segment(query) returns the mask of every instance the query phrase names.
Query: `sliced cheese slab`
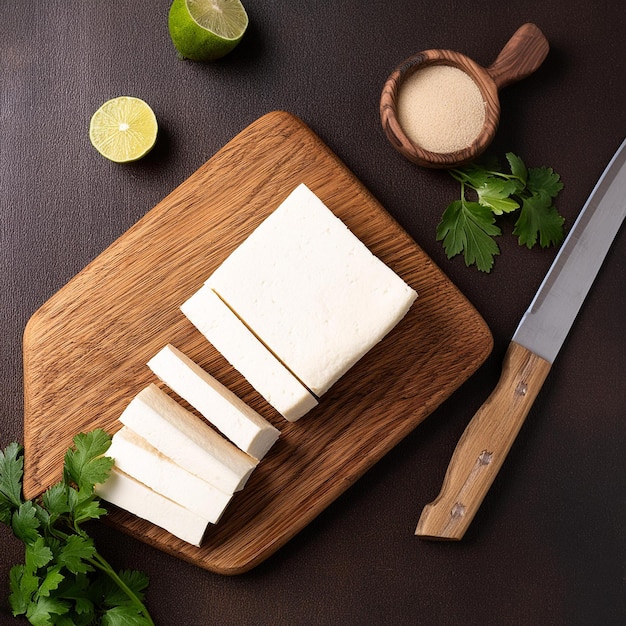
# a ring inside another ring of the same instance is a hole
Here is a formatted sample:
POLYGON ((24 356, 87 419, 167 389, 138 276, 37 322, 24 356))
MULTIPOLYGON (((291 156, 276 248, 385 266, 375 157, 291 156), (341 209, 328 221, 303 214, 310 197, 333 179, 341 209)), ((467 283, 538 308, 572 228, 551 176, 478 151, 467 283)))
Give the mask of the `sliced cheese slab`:
POLYGON ((416 292, 370 251, 314 193, 301 183, 218 268, 206 282, 266 346, 308 388, 319 397, 401 320, 417 297, 416 292))
POLYGON ((254 335, 217 295, 213 291, 208 285, 199 290, 181 306, 181 310, 198 329, 215 347, 284 418, 294 422, 317 405, 317 400, 254 335))
POLYGON ((148 365, 158 378, 203 415, 214 426, 243 451, 257 459, 261 460, 280 435, 279 431, 253 409, 182 352, 169 343, 149 361, 148 365))
POLYGON ((208 424, 183 407, 154 384, 150 384, 134 397, 119 418, 121 422, 146 440, 163 454, 182 467, 226 493, 231 493, 242 489, 258 462, 225 439, 208 424))
POLYGON ((200 545, 208 524, 206 519, 156 492, 137 480, 127 475, 114 466, 106 483, 96 485, 95 490, 99 497, 121 508, 166 530, 181 539, 196 546, 200 545))
POLYGON ((115 460, 115 466, 125 474, 137 480, 151 489, 175 502, 213 524, 217 523, 232 498, 232 494, 225 493, 173 462, 127 426, 124 426, 112 436, 112 442, 107 454, 115 460))

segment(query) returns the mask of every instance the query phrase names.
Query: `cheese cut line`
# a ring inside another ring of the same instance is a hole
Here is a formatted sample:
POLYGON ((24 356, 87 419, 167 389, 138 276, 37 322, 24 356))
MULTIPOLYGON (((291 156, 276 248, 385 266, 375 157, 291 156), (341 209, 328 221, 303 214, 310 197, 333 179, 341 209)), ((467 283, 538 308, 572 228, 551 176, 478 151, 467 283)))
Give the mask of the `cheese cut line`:
POLYGON ((318 404, 317 400, 272 354, 248 329, 241 321, 210 287, 205 285, 192 295, 181 307, 182 312, 201 333, 248 382, 288 421, 295 421, 307 413, 318 404))
POLYGON ((226 493, 231 493, 242 489, 258 462, 228 441, 208 424, 187 410, 153 383, 137 394, 121 414, 119 421, 127 426, 176 463, 226 493))
POLYGON ((124 426, 114 434, 107 455, 114 459, 116 468, 158 493, 200 516, 213 524, 217 523, 232 498, 232 494, 223 492, 209 483, 188 471, 167 457, 127 426, 124 426))
POLYGON ((382 261, 304 184, 299 184, 287 197, 221 264, 205 282, 253 333, 318 399, 366 353, 395 327, 406 314, 417 296, 415 290, 382 261))
POLYGON ((232 442, 245 452, 258 460, 262 459, 279 437, 280 432, 258 413, 181 351, 169 343, 148 361, 148 366, 157 377, 194 408, 210 423, 232 442))
POLYGON ((209 524, 205 518, 191 511, 151 489, 137 480, 113 466, 109 477, 106 482, 95 486, 95 492, 103 499, 131 513, 160 527, 186 542, 199 547, 209 524))
MULTIPOLYGON (((291 369, 255 332, 237 312, 221 297, 219 293, 212 289, 217 298, 219 298, 223 303, 241 323, 264 347, 301 385, 319 402, 320 397, 315 394, 291 369)), ((210 287, 209 283, 206 285, 210 287)))

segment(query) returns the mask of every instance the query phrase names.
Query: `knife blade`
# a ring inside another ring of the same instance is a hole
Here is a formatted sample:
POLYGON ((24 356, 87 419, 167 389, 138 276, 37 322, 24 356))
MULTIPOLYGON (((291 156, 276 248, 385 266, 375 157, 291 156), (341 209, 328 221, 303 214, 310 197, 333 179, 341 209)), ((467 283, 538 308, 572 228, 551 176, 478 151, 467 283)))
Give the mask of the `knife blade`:
POLYGON ((604 171, 578 216, 514 334, 504 357, 501 376, 494 390, 470 421, 454 450, 438 497, 423 509, 414 534, 428 538, 459 540, 463 537, 500 469, 570 330, 611 245, 626 216, 626 140, 624 140, 604 171))

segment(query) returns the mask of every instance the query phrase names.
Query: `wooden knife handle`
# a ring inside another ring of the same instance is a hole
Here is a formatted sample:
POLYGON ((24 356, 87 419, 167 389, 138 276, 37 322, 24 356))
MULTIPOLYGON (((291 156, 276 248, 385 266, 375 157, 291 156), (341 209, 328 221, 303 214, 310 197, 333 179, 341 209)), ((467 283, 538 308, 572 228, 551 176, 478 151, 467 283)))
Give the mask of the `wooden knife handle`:
POLYGON ((520 345, 511 342, 504 359, 501 377, 495 389, 471 420, 456 446, 445 476, 440 494, 434 501, 424 507, 415 532, 416 535, 433 538, 460 540, 463 536, 494 480, 551 368, 551 364, 520 345))

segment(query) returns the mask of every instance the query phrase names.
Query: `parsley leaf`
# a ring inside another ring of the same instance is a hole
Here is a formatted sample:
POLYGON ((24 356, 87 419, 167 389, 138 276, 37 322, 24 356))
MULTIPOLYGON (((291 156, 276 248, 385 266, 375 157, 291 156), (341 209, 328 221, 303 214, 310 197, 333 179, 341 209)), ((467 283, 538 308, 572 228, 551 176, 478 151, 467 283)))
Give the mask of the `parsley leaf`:
POLYGON ((13 611, 14 616, 25 614, 28 609, 31 596, 35 593, 39 586, 39 578, 30 573, 26 573, 26 565, 14 565, 9 572, 10 592, 9 601, 13 611))
POLYGON ((43 527, 49 530, 56 522, 60 517, 69 513, 71 509, 68 500, 68 486, 61 482, 48 488, 42 496, 42 505, 39 517, 43 527))
POLYGON ((74 518, 76 524, 80 524, 86 521, 94 519, 98 519, 107 513, 106 509, 100 507, 98 501, 90 500, 87 501, 83 500, 79 500, 74 509, 74 518))
POLYGON ((43 537, 39 536, 34 542, 26 545, 25 555, 26 567, 28 571, 35 572, 40 568, 44 567, 52 560, 53 556, 51 549, 45 545, 45 541, 43 537))
POLYGON ((520 157, 511 152, 506 154, 506 158, 510 168, 511 174, 518 183, 518 191, 521 191, 526 185, 528 175, 528 171, 524 163, 520 157))
POLYGON ((39 596, 49 596, 53 591, 57 589, 65 577, 61 572, 61 566, 58 565, 51 568, 47 571, 43 580, 42 581, 38 591, 39 596))
POLYGON ((553 205, 553 201, 563 187, 560 177, 550 167, 527 168, 522 159, 510 151, 506 156, 509 172, 503 171, 498 162, 492 159, 484 164, 473 163, 461 168, 450 169, 450 174, 461 184, 461 199, 450 202, 437 227, 437 240, 442 241, 448 259, 463 252, 466 266, 475 265, 481 271, 489 273, 500 250, 494 238, 502 233, 495 221, 497 216, 519 212, 513 232, 518 238, 518 244, 531 248, 539 241, 542 247, 561 244, 564 237, 563 228, 564 220, 553 205), (468 201, 468 193, 474 193, 476 201, 468 201))
POLYGON ((147 623, 144 617, 138 615, 130 606, 117 606, 106 611, 102 618, 101 623, 102 626, 146 626, 147 623))
POLYGON ((14 442, 0 453, 0 521, 11 528, 13 532, 25 545, 24 564, 13 566, 9 574, 10 593, 9 602, 14 616, 24 615, 33 625, 89 626, 93 624, 155 626, 143 601, 149 578, 140 572, 124 571, 117 573, 96 549, 94 542, 80 525, 106 514, 94 492, 94 485, 106 481, 114 461, 104 455, 111 444, 111 437, 100 428, 88 433, 80 433, 74 439, 74 447, 66 452, 62 480, 49 488, 36 500, 24 501, 22 496, 23 448, 14 442))
POLYGON ((25 543, 28 544, 36 541, 39 536, 38 530, 40 523, 37 517, 37 511, 33 501, 28 501, 21 504, 17 510, 13 512, 11 523, 12 529, 15 535, 25 543))
POLYGON ((500 228, 494 225, 495 219, 490 209, 476 202, 468 202, 462 199, 452 202, 447 208, 437 229, 437 240, 442 240, 449 259, 463 250, 466 263, 468 266, 475 263, 480 270, 489 272, 493 264, 493 257, 499 253, 499 249, 493 237, 500 234, 500 228))
POLYGON ((47 626, 52 624, 53 615, 61 615, 68 612, 69 608, 66 602, 47 596, 40 596, 37 600, 30 603, 26 614, 27 619, 35 626, 47 626))
POLYGON ((92 540, 78 535, 70 535, 57 558, 57 562, 65 567, 74 574, 85 573, 94 570, 89 561, 94 555, 96 551, 92 540))
MULTIPOLYGON (((128 588, 130 588, 139 599, 143 599, 143 593, 147 587, 149 581, 147 577, 141 572, 126 570, 118 573, 120 578, 128 588)), ((103 599, 103 603, 110 607, 126 604, 128 603, 128 597, 120 586, 114 584, 109 580, 107 585, 102 589, 103 599)))
POLYGON ((65 476, 66 482, 78 485, 79 491, 84 489, 91 492, 96 484, 104 482, 108 476, 113 463, 112 459, 103 456, 109 448, 111 440, 105 431, 97 429, 87 433, 80 433, 74 437, 75 449, 69 449, 65 456, 65 476))
POLYGON ((511 180, 504 180, 493 177, 489 177, 481 186, 476 189, 479 203, 491 209, 495 215, 499 215, 513 211, 519 208, 519 203, 510 197, 516 191, 516 184, 511 180))
POLYGON ((562 189, 563 185, 558 174, 555 173, 552 168, 542 167, 544 168, 530 168, 528 171, 528 180, 527 185, 528 191, 534 195, 545 196, 551 198, 555 198, 562 189))
POLYGON ((0 451, 0 500, 4 505, 0 519, 3 523, 8 524, 10 517, 10 507, 18 507, 22 504, 21 485, 23 473, 23 465, 22 448, 16 443, 11 443, 4 451, 0 451))

